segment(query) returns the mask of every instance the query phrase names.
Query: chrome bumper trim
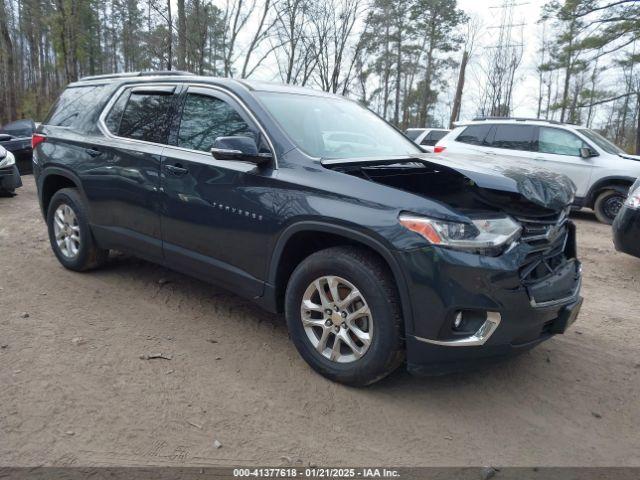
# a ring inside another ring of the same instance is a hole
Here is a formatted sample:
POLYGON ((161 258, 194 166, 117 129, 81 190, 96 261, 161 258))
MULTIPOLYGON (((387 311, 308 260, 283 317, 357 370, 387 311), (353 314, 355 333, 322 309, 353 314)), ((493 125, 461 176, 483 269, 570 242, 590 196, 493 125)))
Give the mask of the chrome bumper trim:
POLYGON ((486 342, 493 334, 498 327, 501 321, 501 314, 498 312, 487 312, 487 319, 479 329, 473 334, 467 337, 453 340, 435 340, 418 337, 414 337, 418 340, 426 343, 444 346, 455 347, 478 346, 485 344, 486 342))

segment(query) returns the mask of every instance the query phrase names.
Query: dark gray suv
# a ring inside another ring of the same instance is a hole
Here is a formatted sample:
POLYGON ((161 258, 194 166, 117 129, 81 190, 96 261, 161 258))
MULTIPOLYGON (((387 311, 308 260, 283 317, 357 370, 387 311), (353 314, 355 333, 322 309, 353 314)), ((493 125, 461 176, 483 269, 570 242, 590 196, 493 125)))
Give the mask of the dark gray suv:
POLYGON ((565 330, 580 309, 580 262, 576 259, 575 228, 566 216, 575 191, 567 178, 547 172, 491 166, 476 167, 433 158, 380 118, 351 100, 307 89, 169 72, 86 78, 68 86, 34 137, 34 167, 42 210, 46 218, 53 251, 64 267, 81 272, 104 264, 111 248, 124 251, 222 286, 273 311, 285 313, 291 337, 303 358, 316 370, 334 381, 363 386, 384 377, 405 361, 412 372, 440 373, 523 351, 565 330))

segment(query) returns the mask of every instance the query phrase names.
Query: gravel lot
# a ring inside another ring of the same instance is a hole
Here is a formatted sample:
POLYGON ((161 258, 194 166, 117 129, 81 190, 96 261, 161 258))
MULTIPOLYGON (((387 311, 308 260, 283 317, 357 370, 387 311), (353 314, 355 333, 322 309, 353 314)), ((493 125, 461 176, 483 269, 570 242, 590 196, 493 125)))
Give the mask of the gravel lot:
POLYGON ((640 260, 614 252, 609 227, 598 223, 590 212, 577 214, 580 256, 584 263, 583 310, 578 322, 564 336, 558 336, 525 355, 486 370, 437 378, 415 378, 402 371, 368 389, 353 389, 330 383, 308 368, 288 340, 284 321, 229 293, 146 262, 123 256, 115 256, 106 269, 82 275, 62 269, 51 253, 31 176, 15 198, 0 198, 0 442, 0 465, 221 465, 244 464, 281 465, 505 465, 640 466, 640 327, 639 279, 640 260), (171 360, 140 358, 153 353, 165 353, 171 360))

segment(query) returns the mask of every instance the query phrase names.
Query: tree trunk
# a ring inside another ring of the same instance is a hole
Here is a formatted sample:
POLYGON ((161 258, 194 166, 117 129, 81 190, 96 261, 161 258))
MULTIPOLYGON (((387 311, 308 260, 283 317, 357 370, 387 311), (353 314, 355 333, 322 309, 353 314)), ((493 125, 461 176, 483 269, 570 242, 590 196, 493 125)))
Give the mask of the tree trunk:
POLYGON ((397 51, 396 52, 396 65, 397 69, 396 74, 395 97, 393 124, 397 127, 399 123, 400 99, 401 85, 402 59, 402 38, 401 23, 398 27, 397 51))
POLYGON ((469 55, 466 49, 463 53, 462 60, 460 66, 459 74, 456 91, 454 99, 452 111, 449 124, 449 129, 454 129, 454 122, 458 121, 460 116, 461 104, 465 80, 465 73, 469 55))
POLYGON ((177 0, 178 16, 178 57, 177 59, 178 69, 185 70, 186 68, 187 40, 186 39, 186 23, 185 0, 177 0))
POLYGON ((15 54, 7 20, 9 17, 7 14, 8 10, 4 0, 0 0, 0 38, 4 46, 2 53, 6 60, 6 72, 4 72, 6 79, 6 105, 4 111, 0 113, 0 118, 2 118, 1 113, 4 113, 5 117, 8 121, 17 119, 17 103, 15 79, 15 54))
POLYGON ((635 153, 636 155, 640 155, 640 94, 638 94, 637 97, 637 125, 636 129, 635 148, 635 153))
POLYGON ((168 8, 167 12, 168 34, 168 53, 167 66, 167 70, 172 71, 172 61, 173 53, 172 48, 173 38, 173 34, 172 30, 173 26, 172 19, 171 0, 167 0, 167 8, 168 8))

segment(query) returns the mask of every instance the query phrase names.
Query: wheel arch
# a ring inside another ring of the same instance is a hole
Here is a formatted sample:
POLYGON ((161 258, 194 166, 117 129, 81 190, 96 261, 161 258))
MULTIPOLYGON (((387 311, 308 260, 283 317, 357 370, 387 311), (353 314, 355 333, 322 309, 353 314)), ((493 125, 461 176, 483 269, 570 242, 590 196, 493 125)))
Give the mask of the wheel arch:
POLYGON ((636 180, 636 178, 625 176, 610 176, 602 178, 592 185, 586 197, 584 207, 593 208, 598 194, 604 190, 613 188, 619 190, 623 188, 628 189, 636 180))
POLYGON ((403 317, 406 329, 412 322, 411 315, 412 311, 406 282, 399 264, 386 245, 381 241, 353 228, 339 225, 332 225, 317 221, 305 221, 288 227, 279 237, 273 250, 267 276, 267 290, 265 294, 271 297, 269 303, 274 311, 283 312, 284 296, 289 277, 298 264, 310 255, 323 249, 339 245, 351 245, 363 247, 377 255, 385 264, 394 278, 400 298, 403 317))
POLYGON ((53 196, 59 190, 63 188, 76 188, 79 192, 84 202, 88 206, 87 200, 79 178, 73 173, 64 169, 53 167, 49 167, 41 174, 38 180, 39 186, 38 190, 42 214, 46 217, 49 204, 53 196))

